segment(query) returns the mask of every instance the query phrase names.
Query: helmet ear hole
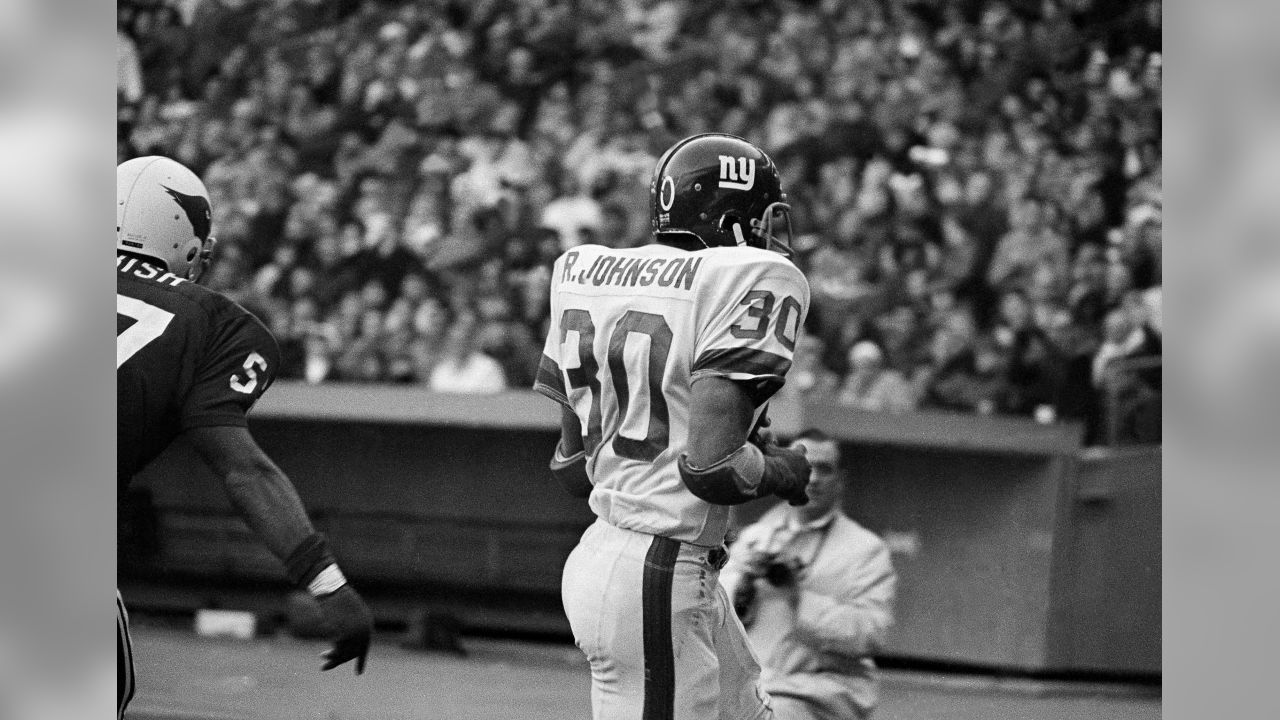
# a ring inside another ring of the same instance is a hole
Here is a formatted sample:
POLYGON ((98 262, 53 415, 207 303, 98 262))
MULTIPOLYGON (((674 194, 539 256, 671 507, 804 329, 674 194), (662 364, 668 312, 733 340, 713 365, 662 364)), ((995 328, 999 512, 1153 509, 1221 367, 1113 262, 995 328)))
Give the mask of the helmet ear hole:
POLYGON ((727 244, 740 246, 748 244, 745 233, 748 229, 744 227, 744 223, 737 213, 733 212, 727 212, 721 217, 716 229, 728 240, 727 244))
POLYGON ((175 258, 176 262, 170 265, 179 265, 176 267, 170 267, 169 270, 176 275, 190 279, 191 270, 199 264, 199 258, 202 246, 202 242, 197 237, 192 237, 189 242, 185 243, 182 254, 175 258))
POLYGON ((735 224, 741 224, 741 220, 735 212, 727 212, 721 216, 717 229, 723 232, 731 232, 730 227, 735 224))

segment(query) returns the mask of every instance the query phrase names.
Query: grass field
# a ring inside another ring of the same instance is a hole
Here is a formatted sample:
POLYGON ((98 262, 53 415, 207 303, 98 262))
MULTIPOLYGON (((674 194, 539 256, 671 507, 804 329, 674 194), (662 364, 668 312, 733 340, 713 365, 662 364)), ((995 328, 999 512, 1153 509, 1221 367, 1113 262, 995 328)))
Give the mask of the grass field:
MULTIPOLYGON (((128 718, 136 720, 588 720, 588 672, 581 654, 573 646, 465 638, 466 657, 416 652, 399 648, 392 637, 379 637, 364 675, 357 678, 348 667, 321 674, 319 654, 325 646, 281 636, 246 641, 201 638, 186 630, 136 623, 134 637, 140 686, 128 718)), ((1092 685, 964 678, 918 673, 895 672, 886 674, 883 701, 876 720, 1065 720, 1069 719, 1142 720, 1161 718, 1158 690, 1092 685)))

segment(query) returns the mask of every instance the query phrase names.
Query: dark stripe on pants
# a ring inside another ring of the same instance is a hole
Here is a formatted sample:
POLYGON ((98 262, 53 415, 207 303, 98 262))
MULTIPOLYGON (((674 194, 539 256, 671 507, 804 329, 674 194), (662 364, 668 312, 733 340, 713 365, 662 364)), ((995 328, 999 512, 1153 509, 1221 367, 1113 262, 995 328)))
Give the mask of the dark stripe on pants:
POLYGON ((679 541, 668 538, 655 536, 647 553, 642 579, 643 641, 645 682, 642 720, 673 720, 675 683, 672 629, 672 588, 674 567, 680 545, 679 541))

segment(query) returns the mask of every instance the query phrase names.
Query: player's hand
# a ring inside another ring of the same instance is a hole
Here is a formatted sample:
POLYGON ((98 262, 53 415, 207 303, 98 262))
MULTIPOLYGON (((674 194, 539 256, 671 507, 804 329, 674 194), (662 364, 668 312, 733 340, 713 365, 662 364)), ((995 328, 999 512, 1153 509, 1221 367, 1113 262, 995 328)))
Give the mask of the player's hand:
POLYGON ((770 428, 771 424, 767 409, 761 414, 755 426, 748 435, 748 441, 762 448, 766 445, 772 444, 776 444, 774 434, 770 428))
POLYGON ((370 645, 373 626, 371 612, 364 600, 350 585, 344 585, 337 590, 317 599, 325 621, 330 628, 334 639, 333 647, 321 655, 325 661, 322 670, 327 671, 354 659, 356 663, 354 667, 357 675, 363 673, 370 645))
POLYGON ((770 443, 760 446, 771 477, 775 478, 773 485, 769 488, 772 493, 788 501, 789 505, 798 506, 807 504, 809 500, 806 490, 810 480, 811 469, 803 444, 793 450, 770 443))

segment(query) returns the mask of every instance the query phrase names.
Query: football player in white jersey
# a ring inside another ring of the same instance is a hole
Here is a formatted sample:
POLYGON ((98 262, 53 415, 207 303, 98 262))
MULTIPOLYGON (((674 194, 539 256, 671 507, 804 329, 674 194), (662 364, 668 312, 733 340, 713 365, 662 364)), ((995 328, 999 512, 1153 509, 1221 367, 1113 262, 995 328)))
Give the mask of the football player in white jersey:
POLYGON ((551 465, 553 474, 573 493, 585 497, 598 517, 565 563, 561 595, 575 638, 592 666, 592 710, 595 720, 749 720, 773 717, 759 681, 760 668, 732 606, 717 580, 727 555, 723 545, 733 505, 772 494, 803 505, 810 467, 802 454, 748 436, 762 417, 767 399, 782 386, 809 304, 808 282, 790 260, 790 248, 775 232, 790 234, 788 210, 775 165, 763 151, 743 139, 721 134, 702 134, 679 141, 661 157, 654 172, 650 195, 655 244, 624 250, 584 244, 564 253, 555 263, 551 291, 551 321, 535 389, 562 404, 562 435, 551 465))

